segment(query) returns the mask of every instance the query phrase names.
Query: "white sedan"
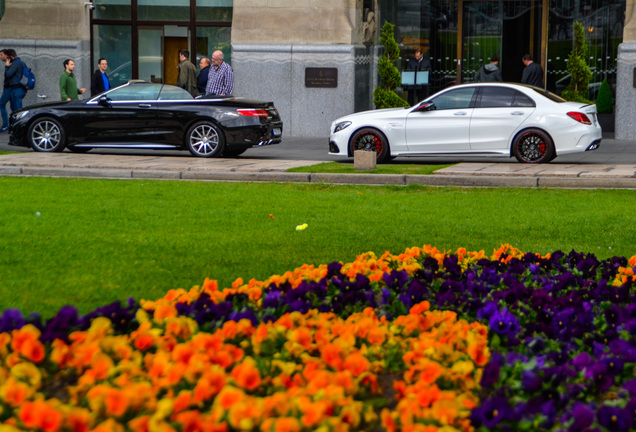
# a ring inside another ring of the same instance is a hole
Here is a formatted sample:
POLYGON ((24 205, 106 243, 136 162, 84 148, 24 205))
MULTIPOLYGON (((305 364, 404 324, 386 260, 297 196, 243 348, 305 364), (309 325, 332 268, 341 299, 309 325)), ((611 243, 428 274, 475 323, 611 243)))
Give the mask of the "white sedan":
POLYGON ((521 163, 542 163, 550 161, 559 155, 598 149, 603 134, 597 118, 596 106, 566 101, 560 97, 540 88, 525 85, 508 83, 474 83, 458 85, 443 90, 412 107, 366 111, 339 118, 332 123, 330 132, 329 155, 352 157, 355 150, 377 151, 377 163, 399 156, 463 155, 515 157, 521 163))

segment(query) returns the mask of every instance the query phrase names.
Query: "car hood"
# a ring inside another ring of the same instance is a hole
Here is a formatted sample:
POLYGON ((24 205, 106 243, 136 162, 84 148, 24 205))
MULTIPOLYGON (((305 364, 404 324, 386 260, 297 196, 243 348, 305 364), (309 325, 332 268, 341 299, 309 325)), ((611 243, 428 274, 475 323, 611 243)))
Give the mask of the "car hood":
POLYGON ((407 111, 413 107, 408 108, 395 108, 372 110, 359 112, 348 115, 335 120, 335 122, 338 122, 350 120, 351 121, 364 116, 365 119, 385 118, 400 117, 404 117, 407 111))
POLYGON ((68 102, 64 101, 54 101, 35 104, 25 107, 22 109, 15 112, 17 112, 30 110, 38 108, 52 108, 64 106, 72 106, 76 105, 77 106, 84 105, 88 100, 79 100, 77 101, 72 101, 68 102))

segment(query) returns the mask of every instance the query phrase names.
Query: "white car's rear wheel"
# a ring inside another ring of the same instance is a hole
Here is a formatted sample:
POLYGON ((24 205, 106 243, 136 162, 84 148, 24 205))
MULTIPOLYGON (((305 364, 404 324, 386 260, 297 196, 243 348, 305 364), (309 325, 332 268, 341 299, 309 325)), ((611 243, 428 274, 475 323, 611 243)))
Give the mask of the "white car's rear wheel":
POLYGON ((544 131, 533 128, 522 131, 515 139, 513 143, 513 154, 518 161, 522 163, 545 163, 551 161, 555 156, 555 152, 554 145, 550 137, 544 131))
POLYGON ((389 153, 389 144, 384 134, 376 129, 370 128, 363 128, 355 133, 350 142, 352 156, 356 150, 376 151, 376 162, 381 163, 386 160, 389 153))

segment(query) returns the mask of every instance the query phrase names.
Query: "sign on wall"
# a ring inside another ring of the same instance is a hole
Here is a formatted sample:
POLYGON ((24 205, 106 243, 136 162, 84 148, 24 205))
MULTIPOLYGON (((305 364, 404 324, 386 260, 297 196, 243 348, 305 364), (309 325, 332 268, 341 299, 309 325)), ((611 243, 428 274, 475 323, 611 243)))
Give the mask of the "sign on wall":
POLYGON ((338 68, 325 68, 307 67, 305 70, 305 87, 312 88, 337 88, 338 82, 338 68))

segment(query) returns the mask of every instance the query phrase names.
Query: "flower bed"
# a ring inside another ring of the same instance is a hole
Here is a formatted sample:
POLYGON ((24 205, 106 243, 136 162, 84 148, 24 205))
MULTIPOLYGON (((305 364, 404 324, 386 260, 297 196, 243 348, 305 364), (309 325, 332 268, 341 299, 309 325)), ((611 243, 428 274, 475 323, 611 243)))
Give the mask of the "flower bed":
POLYGON ((368 430, 410 431, 531 430, 629 430, 636 422, 636 303, 633 292, 635 257, 599 260, 590 254, 555 252, 546 256, 524 253, 505 245, 488 257, 482 252, 444 252, 431 247, 407 249, 402 255, 363 253, 353 263, 302 267, 264 281, 235 281, 231 288, 220 289, 212 279, 190 290, 171 290, 162 300, 110 304, 81 317, 73 307, 66 307, 45 323, 37 316, 23 317, 19 311, 6 309, 0 318, 0 419, 7 428, 50 430, 184 430, 341 431, 368 430))

